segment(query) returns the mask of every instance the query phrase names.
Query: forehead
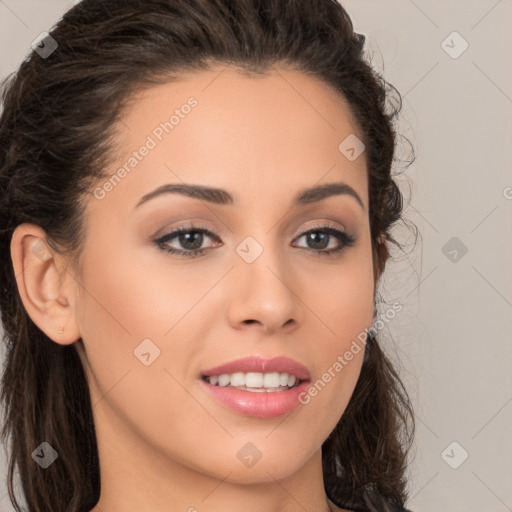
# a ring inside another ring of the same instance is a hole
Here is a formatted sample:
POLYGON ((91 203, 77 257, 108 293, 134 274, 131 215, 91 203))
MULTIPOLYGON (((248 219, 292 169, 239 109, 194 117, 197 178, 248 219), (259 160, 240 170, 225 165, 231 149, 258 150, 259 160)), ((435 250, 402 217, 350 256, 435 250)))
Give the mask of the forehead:
POLYGON ((322 182, 343 181, 355 189, 366 204, 367 179, 365 154, 351 162, 339 147, 349 137, 362 138, 346 100, 325 82, 295 70, 275 68, 263 75, 247 74, 228 66, 219 66, 207 71, 189 72, 170 82, 150 87, 132 97, 119 122, 115 165, 108 171, 111 175, 124 164, 123 180, 109 195, 109 199, 133 202, 152 189, 165 183, 199 183, 264 196, 271 202, 274 194, 294 196, 296 191, 322 182), (142 156, 133 154, 144 146, 152 148, 142 156))

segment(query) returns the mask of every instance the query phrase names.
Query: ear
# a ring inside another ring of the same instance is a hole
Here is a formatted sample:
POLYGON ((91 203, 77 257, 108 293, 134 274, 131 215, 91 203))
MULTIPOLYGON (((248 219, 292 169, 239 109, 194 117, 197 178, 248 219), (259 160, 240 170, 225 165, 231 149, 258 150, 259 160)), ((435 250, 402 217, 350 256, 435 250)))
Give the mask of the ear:
POLYGON ((385 266, 389 256, 389 253, 386 236, 385 234, 381 234, 377 239, 377 243, 373 255, 374 271, 375 289, 384 271, 385 266))
POLYGON ((78 340, 80 336, 75 313, 76 282, 66 269, 66 259, 51 248, 46 241, 46 232, 35 224, 24 223, 17 226, 13 233, 10 246, 12 263, 20 297, 27 312, 34 323, 51 339, 60 345, 68 345, 78 340))

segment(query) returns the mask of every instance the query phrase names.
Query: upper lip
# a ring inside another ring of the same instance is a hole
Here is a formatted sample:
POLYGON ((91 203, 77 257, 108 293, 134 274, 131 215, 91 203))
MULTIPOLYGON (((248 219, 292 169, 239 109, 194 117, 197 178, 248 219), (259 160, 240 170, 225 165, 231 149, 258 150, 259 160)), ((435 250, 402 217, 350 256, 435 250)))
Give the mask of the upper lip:
POLYGON ((211 376, 225 374, 230 374, 240 372, 245 373, 249 372, 268 373, 274 372, 287 373, 296 377, 301 380, 310 380, 310 374, 307 368, 300 363, 287 357, 276 357, 267 359, 256 356, 250 356, 235 360, 224 364, 202 371, 202 376, 211 376))

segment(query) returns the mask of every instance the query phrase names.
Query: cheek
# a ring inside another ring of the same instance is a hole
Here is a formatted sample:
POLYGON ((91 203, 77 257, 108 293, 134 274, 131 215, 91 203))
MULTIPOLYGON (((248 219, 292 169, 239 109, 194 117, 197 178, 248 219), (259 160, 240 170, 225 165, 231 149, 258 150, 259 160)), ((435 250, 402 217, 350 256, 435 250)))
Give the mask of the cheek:
MULTIPOLYGON (((129 371, 138 370, 138 367, 146 368, 136 357, 134 350, 146 339, 154 340, 157 346, 161 345, 160 340, 162 333, 170 327, 166 316, 170 317, 162 307, 161 290, 152 288, 147 269, 129 261, 129 254, 116 252, 115 248, 98 245, 104 249, 100 252, 94 248, 89 248, 85 258, 84 278, 82 299, 77 306, 78 321, 81 334, 87 354, 87 365, 93 372, 100 397, 111 388, 129 371)), ((172 297, 167 297, 167 305, 172 309, 172 297)))
MULTIPOLYGON (((79 327, 87 353, 87 364, 95 378, 92 384, 96 384, 101 397, 130 370, 130 380, 142 370, 141 378, 147 391, 162 389, 162 383, 158 379, 163 376, 165 382, 170 379, 164 368, 172 372, 181 381, 188 376, 189 362, 198 349, 186 339, 204 338, 206 326, 198 321, 212 303, 200 300, 212 285, 212 277, 196 271, 189 265, 173 265, 152 249, 120 251, 113 244, 109 246, 98 243, 95 247, 89 247, 84 258, 87 263, 84 270, 83 299, 77 307, 79 327), (150 365, 144 366, 144 358, 151 361, 150 365)), ((160 409, 155 403, 155 412, 160 409)), ((151 395, 156 399, 158 393, 151 395)))
POLYGON ((154 267, 142 265, 130 260, 128 255, 105 251, 101 254, 90 251, 86 260, 94 263, 94 272, 90 266, 84 273, 84 297, 78 308, 80 329, 87 354, 84 364, 88 373, 96 424, 103 425, 97 432, 102 436, 109 428, 122 429, 123 436, 131 436, 135 432, 142 436, 161 443, 167 452, 178 454, 176 439, 198 439, 204 432, 204 424, 196 420, 204 416, 204 411, 180 383, 185 380, 180 370, 186 368, 193 351, 187 349, 184 343, 179 344, 181 324, 171 329, 187 311, 185 282, 180 286, 168 286, 160 279, 156 279, 154 267), (146 345, 145 353, 149 351, 152 362, 148 366, 143 363, 144 357, 138 348, 146 338, 156 345, 146 345), (170 350, 173 342, 180 345, 178 350, 170 350), (153 361, 155 347, 161 352, 153 361))
POLYGON ((336 425, 345 410, 359 378, 364 356, 366 331, 372 324, 374 316, 374 287, 371 258, 364 256, 362 252, 354 253, 352 260, 347 258, 346 265, 331 269, 329 277, 323 276, 317 280, 314 293, 309 296, 310 303, 315 305, 313 310, 319 319, 315 324, 316 333, 311 333, 312 338, 318 341, 318 364, 315 369, 315 376, 307 393, 300 398, 305 410, 309 409, 307 416, 323 427, 323 435, 328 435, 336 425))
POLYGON ((89 333, 92 343, 98 337, 117 345, 123 344, 127 348, 133 348, 145 338, 161 339, 172 327, 180 313, 184 311, 189 297, 198 299, 194 291, 194 283, 190 281, 190 273, 186 274, 189 278, 188 283, 179 267, 172 273, 166 270, 167 266, 156 267, 154 253, 146 249, 150 257, 146 258, 138 258, 136 251, 116 251, 115 246, 100 252, 90 250, 86 257, 89 265, 85 273, 84 285, 85 291, 85 301, 79 308, 84 332, 89 333))
POLYGON ((372 325, 374 314, 374 286, 372 261, 365 244, 361 244, 360 249, 347 254, 345 259, 338 265, 315 272, 315 280, 307 279, 301 292, 318 319, 317 325, 318 329, 325 333, 322 353, 332 360, 333 353, 346 350, 346 345, 372 325))

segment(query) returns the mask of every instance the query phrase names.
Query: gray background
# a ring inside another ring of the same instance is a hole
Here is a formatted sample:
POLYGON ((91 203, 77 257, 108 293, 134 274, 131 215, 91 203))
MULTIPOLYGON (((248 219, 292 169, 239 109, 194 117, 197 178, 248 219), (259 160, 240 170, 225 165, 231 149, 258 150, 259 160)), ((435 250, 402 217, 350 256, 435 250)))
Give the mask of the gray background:
MULTIPOLYGON (((512 260, 512 66, 510 61, 512 0, 431 1, 409 0, 343 0, 357 30, 367 36, 366 50, 375 67, 401 92, 404 104, 398 131, 414 144, 417 161, 398 177, 406 198, 406 217, 419 228, 421 235, 415 247, 413 232, 399 225, 394 235, 407 246, 404 254, 393 251, 394 261, 389 264, 380 292, 389 304, 398 300, 404 309, 386 326, 382 334, 391 355, 400 357, 402 374, 416 408, 417 431, 414 462, 410 466, 410 508, 415 512, 435 510, 503 512, 512 509, 512 380, 510 371, 512 358, 512 274, 509 267, 512 260), (458 56, 466 40, 469 47, 458 56)), ((43 31, 47 31, 74 2, 62 0, 0 0, 0 79, 15 70, 30 49, 31 42, 43 31)), ((1 457, 0 512, 11 511, 3 476, 5 459, 1 457)), ((408 145, 399 146, 399 156, 408 159, 408 145)))

